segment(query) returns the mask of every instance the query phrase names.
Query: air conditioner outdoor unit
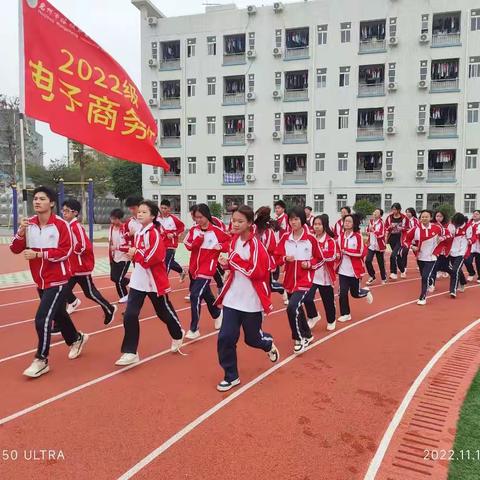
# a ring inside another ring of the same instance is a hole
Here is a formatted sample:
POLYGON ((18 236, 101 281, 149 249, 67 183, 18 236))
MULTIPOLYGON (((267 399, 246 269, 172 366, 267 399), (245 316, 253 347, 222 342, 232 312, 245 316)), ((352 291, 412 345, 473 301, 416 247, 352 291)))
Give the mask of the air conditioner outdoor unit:
POLYGON ((423 125, 418 125, 416 129, 417 133, 426 133, 426 127, 423 125))
POLYGON ((273 4, 273 8, 275 12, 275 13, 279 13, 279 12, 283 11, 284 7, 284 6, 282 2, 276 2, 273 4))
POLYGON ((280 97, 281 99, 281 92, 278 90, 274 90, 272 94, 273 98, 279 99, 280 97))
POLYGON ((158 175, 150 175, 149 179, 151 183, 158 183, 159 180, 158 175))
POLYGON ((388 90, 391 91, 396 91, 397 89, 397 83, 395 82, 392 82, 388 83, 388 90))
POLYGON ((254 5, 251 5, 247 6, 247 13, 250 15, 256 14, 257 12, 257 7, 254 5))
POLYGON ((418 88, 421 89, 425 89, 427 88, 427 84, 426 80, 420 80, 418 83, 418 88))
POLYGON ((150 98, 148 101, 149 106, 153 107, 158 105, 158 103, 157 99, 153 98, 150 98))
POLYGON ((256 52, 253 48, 252 50, 248 50, 247 53, 247 58, 252 58, 250 59, 256 58, 256 52))
POLYGON ((247 140, 250 141, 254 141, 255 139, 255 134, 252 132, 248 132, 246 135, 247 140))
POLYGON ((417 170, 416 174, 416 178, 420 179, 424 178, 424 171, 422 170, 417 170))
POLYGON ((272 134, 272 138, 275 140, 279 140, 281 136, 280 132, 276 131, 275 130, 272 134))
POLYGON ((256 94, 253 92, 248 92, 246 95, 247 100, 250 101, 254 101, 256 98, 256 94))
POLYGON ((392 135, 396 133, 396 131, 395 127, 391 126, 389 126, 388 128, 387 126, 386 132, 388 135, 392 135))
POLYGON ((247 174, 246 177, 247 182, 254 182, 256 179, 255 175, 251 174, 247 174))
POLYGON ((428 43, 429 41, 429 35, 426 33, 422 33, 419 38, 420 43, 428 43))
POLYGON ((280 181, 280 175, 276 173, 273 173, 272 176, 272 181, 276 182, 280 181))
POLYGON ((274 47, 272 52, 274 56, 282 56, 282 48, 280 47, 274 47))
POLYGON ((392 171, 387 171, 385 174, 386 179, 389 179, 390 180, 394 179, 394 172, 392 171))
POLYGON ((391 46, 395 46, 398 44, 398 40, 397 37, 390 37, 389 39, 389 43, 391 46))
POLYGON ((158 21, 159 20, 155 17, 148 17, 147 19, 148 25, 153 26, 157 25, 158 21))
POLYGON ((149 68, 150 67, 157 67, 158 65, 158 60, 153 58, 150 58, 148 61, 149 68))

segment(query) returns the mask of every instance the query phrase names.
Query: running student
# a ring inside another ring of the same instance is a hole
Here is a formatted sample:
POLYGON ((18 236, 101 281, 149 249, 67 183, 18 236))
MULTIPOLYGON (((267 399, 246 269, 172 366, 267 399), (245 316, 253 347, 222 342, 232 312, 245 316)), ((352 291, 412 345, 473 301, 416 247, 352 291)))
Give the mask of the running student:
POLYGON ((115 364, 121 366, 139 363, 138 347, 140 330, 139 323, 139 315, 146 297, 149 298, 159 319, 165 323, 172 338, 171 351, 176 353, 180 348, 183 341, 184 333, 175 310, 168 297, 168 293, 171 290, 166 269, 165 260, 166 252, 157 220, 159 213, 159 208, 154 202, 148 200, 140 202, 137 217, 143 229, 135 234, 134 246, 129 249, 128 255, 134 263, 134 268, 130 281, 130 288, 127 305, 124 317, 124 337, 121 348, 122 355, 115 364))
POLYGON ((439 246, 437 250, 437 259, 434 270, 433 277, 434 284, 435 286, 436 279, 442 277, 447 278, 449 274, 448 253, 448 243, 447 239, 450 235, 449 226, 449 217, 442 212, 437 210, 434 214, 433 222, 440 226, 442 234, 445 238, 443 242, 439 246))
POLYGON ((343 231, 337 241, 340 254, 340 262, 337 270, 339 275, 340 289, 339 297, 340 311, 341 316, 337 319, 340 323, 352 320, 348 297, 349 291, 353 298, 365 298, 370 305, 373 301, 373 297, 368 288, 360 289, 360 280, 365 271, 364 259, 365 255, 365 250, 362 235, 360 231, 360 219, 356 214, 344 216, 343 231))
POLYGON ((419 226, 419 221, 417 217, 417 214, 415 209, 411 207, 405 209, 405 213, 408 222, 406 232, 404 236, 403 235, 402 248, 401 253, 399 261, 402 261, 402 265, 404 269, 404 273, 407 273, 408 258, 409 248, 405 244, 406 233, 415 227, 419 226))
POLYGON ((472 219, 468 223, 468 231, 469 229, 468 237, 471 238, 472 243, 471 252, 469 256, 465 261, 465 265, 468 273, 467 281, 470 282, 474 280, 476 273, 477 277, 477 283, 480 283, 480 210, 476 210, 473 212, 472 219))
POLYGON ((102 296, 95 286, 92 277, 95 262, 92 244, 87 236, 84 228, 78 221, 78 216, 81 211, 81 205, 79 201, 75 199, 68 199, 62 203, 62 212, 63 218, 70 226, 73 242, 73 251, 69 258, 72 276, 68 283, 67 302, 68 304, 67 311, 70 315, 77 308, 81 302, 73 293, 73 289, 77 283, 79 284, 86 297, 96 303, 102 308, 104 315, 104 324, 107 325, 113 321, 117 306, 112 304, 102 296))
POLYGON ((341 208, 340 213, 341 217, 340 218, 335 224, 333 230, 335 237, 335 239, 338 239, 343 231, 343 224, 345 216, 350 215, 351 213, 351 208, 348 206, 346 206, 341 208))
MULTIPOLYGON (((281 200, 274 201, 274 207, 275 217, 276 223, 275 236, 277 243, 284 234, 290 232, 291 229, 288 216, 286 212, 286 206, 285 202, 281 200)), ((273 274, 273 281, 278 282, 280 275, 280 268, 278 265, 273 274)), ((283 300, 285 305, 288 305, 289 302, 286 290, 283 294, 283 300)))
POLYGON ((126 233, 126 237, 128 241, 130 246, 133 246, 135 233, 139 232, 142 228, 141 222, 137 219, 137 215, 139 206, 144 199, 140 196, 133 195, 128 197, 125 201, 125 205, 130 212, 131 216, 127 221, 125 227, 126 233))
POLYGON ((367 280, 366 285, 370 285, 375 282, 376 276, 373 264, 373 258, 376 257, 379 268, 382 281, 385 284, 387 280, 385 268, 384 253, 386 248, 385 237, 385 229, 382 217, 384 212, 381 208, 377 208, 373 213, 373 218, 370 219, 367 229, 368 241, 368 252, 365 263, 370 278, 367 280))
POLYGON ((180 282, 184 281, 187 272, 175 261, 175 255, 178 244, 179 236, 185 231, 185 225, 179 218, 171 213, 171 202, 167 199, 162 199, 160 206, 160 215, 157 220, 163 228, 164 236, 164 241, 166 249, 166 263, 167 273, 169 273, 171 269, 180 274, 180 282))
POLYGON ((401 204, 397 202, 391 206, 391 212, 387 217, 385 224, 386 242, 391 246, 390 267, 390 279, 398 279, 397 271, 400 270, 402 279, 406 277, 404 263, 401 257, 402 249, 409 224, 406 216, 401 211, 401 204))
POLYGON ((314 212, 313 211, 312 207, 308 206, 304 207, 307 223, 307 224, 311 232, 313 233, 313 224, 315 217, 312 212, 314 212))
POLYGON ((313 279, 313 284, 304 302, 308 318, 307 322, 311 330, 321 318, 316 309, 314 300, 317 289, 319 291, 327 318, 327 330, 334 330, 336 325, 336 312, 334 294, 334 287, 336 279, 335 266, 337 259, 337 248, 334 234, 330 228, 328 215, 323 214, 314 218, 313 226, 316 239, 323 258, 324 262, 315 272, 313 279))
POLYGON ((420 225, 410 230, 407 234, 405 244, 413 251, 416 256, 421 275, 421 292, 417 304, 422 305, 426 304, 427 291, 434 285, 434 277, 433 279, 435 265, 437 258, 436 253, 439 243, 444 240, 442 228, 437 224, 431 222, 432 218, 432 213, 428 210, 422 210, 420 214, 420 225))
POLYGON ((269 358, 273 362, 278 362, 279 354, 271 335, 262 331, 262 325, 263 315, 272 311, 273 307, 270 300, 270 273, 272 260, 266 249, 256 236, 253 228, 254 212, 249 206, 240 206, 232 215, 232 232, 233 236, 230 243, 228 259, 220 258, 219 262, 230 274, 220 295, 216 301, 216 305, 223 305, 223 318, 217 346, 219 362, 225 373, 224 378, 217 386, 217 390, 226 391, 240 383, 237 362, 236 346, 240 335, 240 328, 243 328, 245 343, 251 347, 260 349, 267 353, 269 358))
POLYGON ((130 259, 127 254, 129 247, 129 234, 126 228, 127 224, 123 223, 124 212, 119 207, 111 211, 110 215, 109 244, 110 272, 110 280, 115 283, 116 290, 119 297, 119 303, 126 303, 128 300, 128 292, 127 287, 129 283, 129 279, 126 275, 130 266, 130 259))
POLYGON ((304 209, 300 207, 294 207, 288 213, 291 232, 283 235, 280 240, 275 253, 277 265, 285 265, 285 275, 283 284, 288 296, 287 314, 294 342, 294 353, 302 353, 314 339, 307 321, 303 307, 304 302, 312 286, 314 271, 322 265, 323 261, 317 240, 309 232, 304 209))
POLYGON ((32 364, 22 374, 34 378, 41 376, 49 371, 48 357, 51 338, 52 322, 55 320, 66 343, 69 347, 68 359, 75 359, 80 355, 84 346, 88 339, 88 335, 77 331, 66 310, 67 283, 71 275, 68 259, 72 251, 72 238, 69 224, 53 213, 55 202, 55 193, 46 187, 38 187, 33 192, 33 207, 36 214, 30 218, 23 218, 17 232, 10 245, 11 251, 16 254, 23 253, 25 259, 29 261, 30 270, 41 300, 35 316, 35 323, 38 339, 38 347, 32 364))
POLYGON ((210 288, 210 283, 215 273, 220 253, 228 251, 230 236, 212 223, 212 217, 209 208, 206 204, 197 204, 195 212, 195 219, 196 225, 191 228, 187 237, 184 241, 185 247, 191 252, 189 266, 189 273, 191 278, 190 287, 191 317, 191 326, 185 337, 192 339, 199 337, 200 333, 198 326, 202 299, 206 302, 210 314, 215 321, 215 328, 220 329, 222 321, 222 311, 214 303, 215 299, 210 288))

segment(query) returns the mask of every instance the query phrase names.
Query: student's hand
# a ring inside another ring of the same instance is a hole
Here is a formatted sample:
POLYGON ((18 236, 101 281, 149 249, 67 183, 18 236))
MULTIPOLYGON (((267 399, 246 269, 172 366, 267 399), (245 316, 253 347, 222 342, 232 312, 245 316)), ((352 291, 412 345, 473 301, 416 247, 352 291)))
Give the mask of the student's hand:
POLYGON ((302 261, 301 265, 302 269, 306 270, 310 268, 310 262, 308 261, 302 261))
POLYGON ((295 257, 293 256, 285 256, 285 261, 288 262, 293 262, 295 261, 295 257))
POLYGON ((136 248, 132 247, 131 246, 126 254, 127 256, 130 260, 135 256, 136 252, 136 248))
POLYGON ((220 244, 216 244, 218 245, 215 245, 214 249, 218 251, 221 251, 222 250, 222 246, 220 244))
POLYGON ((418 247, 416 246, 411 246, 411 250, 414 252, 417 252, 418 251, 418 247))
POLYGON ((228 259, 224 257, 219 257, 218 262, 222 267, 227 265, 228 263, 228 259))
POLYGON ((19 228, 17 232, 18 235, 20 236, 24 236, 29 222, 27 217, 22 217, 19 228))
POLYGON ((26 249, 23 253, 24 253, 24 258, 27 260, 31 260, 35 258, 38 258, 38 254, 41 254, 41 252, 38 252, 30 249, 26 249))
POLYGON ((166 235, 168 239, 173 239, 175 235, 173 233, 169 233, 166 235))

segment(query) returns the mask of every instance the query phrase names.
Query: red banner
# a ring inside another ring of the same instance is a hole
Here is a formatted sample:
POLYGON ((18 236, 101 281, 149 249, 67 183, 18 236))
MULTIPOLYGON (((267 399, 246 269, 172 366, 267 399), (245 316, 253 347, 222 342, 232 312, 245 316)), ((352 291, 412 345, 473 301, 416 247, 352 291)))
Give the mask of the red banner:
POLYGON ((145 101, 126 72, 113 58, 48 2, 43 0, 21 0, 23 31, 23 60, 21 64, 24 70, 22 75, 24 111, 27 116, 49 123, 52 131, 92 147, 108 155, 134 162, 158 166, 168 170, 169 166, 156 149, 157 125, 145 101))

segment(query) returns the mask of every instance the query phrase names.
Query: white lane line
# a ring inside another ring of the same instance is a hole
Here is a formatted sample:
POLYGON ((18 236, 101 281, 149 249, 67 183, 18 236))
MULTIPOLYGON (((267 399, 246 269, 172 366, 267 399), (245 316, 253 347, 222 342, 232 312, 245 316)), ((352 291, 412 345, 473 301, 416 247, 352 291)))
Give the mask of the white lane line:
POLYGON ((388 426, 366 473, 364 480, 374 480, 377 474, 387 450, 392 438, 402 419, 407 409, 418 389, 429 373, 439 360, 450 347, 465 335, 469 331, 480 323, 480 319, 477 319, 467 326, 453 337, 444 345, 439 349, 417 377, 406 394, 388 426))
MULTIPOLYGON (((176 433, 118 478, 118 480, 126 480, 131 478, 137 473, 168 449, 209 418, 238 397, 249 390, 254 386, 297 357, 297 355, 291 355, 282 361, 264 372, 240 388, 205 412, 176 433)), ((344 334, 347 331, 382 315, 416 303, 417 299, 403 303, 376 313, 364 319, 347 326, 311 344, 306 350, 312 349, 338 335, 344 334)), ((430 296, 430 298, 442 295, 448 292, 442 292, 430 296)))

